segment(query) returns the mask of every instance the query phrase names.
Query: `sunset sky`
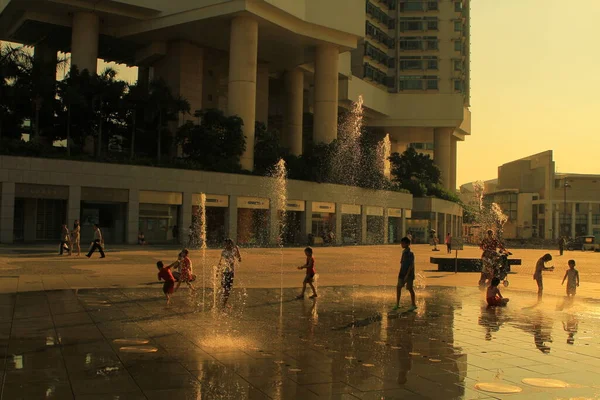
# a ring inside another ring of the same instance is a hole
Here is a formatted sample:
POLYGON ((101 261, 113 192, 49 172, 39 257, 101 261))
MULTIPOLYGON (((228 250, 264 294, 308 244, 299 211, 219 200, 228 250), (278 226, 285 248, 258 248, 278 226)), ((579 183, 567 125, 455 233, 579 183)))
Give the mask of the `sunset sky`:
POLYGON ((595 173, 600 175, 600 124, 594 121, 600 114, 600 54, 597 43, 600 20, 600 0, 471 0, 471 86, 472 136, 458 146, 458 164, 457 179, 458 185, 475 180, 496 178, 498 166, 509 161, 547 150, 553 150, 558 172, 595 173))

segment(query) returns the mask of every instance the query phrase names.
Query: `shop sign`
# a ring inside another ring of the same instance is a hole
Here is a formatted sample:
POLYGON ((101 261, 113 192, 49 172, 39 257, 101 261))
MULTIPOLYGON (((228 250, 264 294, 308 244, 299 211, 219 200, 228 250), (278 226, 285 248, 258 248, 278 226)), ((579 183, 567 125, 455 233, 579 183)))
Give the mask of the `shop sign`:
POLYGON ((354 205, 342 204, 342 209, 341 207, 342 214, 360 215, 361 213, 361 206, 359 205, 354 205))
POLYGON ((269 199, 250 197, 238 197, 237 202, 237 208, 254 209, 269 209, 269 203, 270 205, 269 199))
POLYGON ((286 211, 301 211, 299 212, 305 211, 305 203, 304 201, 296 200, 287 200, 286 207, 286 211))
POLYGON ((373 206, 367 206, 366 209, 366 214, 369 216, 383 216, 383 207, 373 206))
MULTIPOLYGON (((205 194, 206 198, 205 203, 207 207, 218 207, 225 208, 229 206, 229 198, 227 195, 223 195, 205 194)), ((192 206, 198 206, 201 202, 201 194, 192 194, 192 206)))
POLYGON ((317 213, 335 213, 336 207, 335 208, 335 203, 329 202, 313 202, 312 205, 312 212, 317 213))
POLYGON ((81 201, 98 202, 107 202, 124 203, 128 203, 129 199, 129 191, 126 189, 112 189, 108 188, 88 187, 81 187, 81 201))
POLYGON ((402 217, 402 209, 396 208, 389 208, 388 211, 388 216, 391 217, 398 217, 398 218, 402 217))
POLYGON ((405 209, 404 212, 406 218, 411 218, 412 216, 412 210, 410 209, 405 209))
POLYGON ((30 184, 23 184, 17 183, 15 186, 15 197, 24 198, 47 199, 68 199, 69 195, 69 188, 66 186, 42 185, 30 184))
POLYGON ((139 191, 139 204, 157 204, 178 205, 182 205, 182 193, 178 192, 172 192, 150 191, 139 191))

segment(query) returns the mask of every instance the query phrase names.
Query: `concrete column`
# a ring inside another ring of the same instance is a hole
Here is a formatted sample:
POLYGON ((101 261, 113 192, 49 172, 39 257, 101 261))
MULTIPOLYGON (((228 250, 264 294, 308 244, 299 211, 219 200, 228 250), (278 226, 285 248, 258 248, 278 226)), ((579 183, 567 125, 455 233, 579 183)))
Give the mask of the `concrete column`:
POLYGON ((0 243, 10 244, 13 243, 14 217, 15 191, 15 183, 11 182, 2 182, 0 185, 1 186, 0 221, 0 243))
POLYGON ((276 247, 279 243, 278 242, 280 230, 280 220, 279 211, 277 208, 277 203, 274 199, 270 199, 269 231, 269 244, 276 247))
POLYGON ((323 44, 316 47, 314 82, 314 122, 313 139, 314 143, 330 143, 337 138, 338 98, 339 51, 337 47, 329 44, 323 44))
POLYGON ((77 12, 73 15, 72 26, 71 51, 71 65, 76 66, 81 71, 86 69, 92 74, 97 73, 98 46, 99 40, 100 20, 98 15, 88 12, 77 12))
POLYGON ((304 240, 308 241, 308 235, 312 233, 312 201, 308 200, 307 199, 305 206, 305 210, 302 222, 302 233, 304 237, 304 240))
POLYGON ((145 91, 149 91, 148 90, 150 79, 150 67, 146 66, 138 66, 138 70, 137 85, 140 87, 145 89, 145 91))
POLYGON ((576 237, 577 236, 576 227, 576 204, 574 201, 571 206, 571 235, 572 237, 576 237))
POLYGON ((289 149, 292 155, 301 156, 303 149, 303 114, 304 74, 301 69, 297 68, 286 72, 284 79, 285 81, 285 95, 286 107, 284 113, 283 130, 283 134, 285 146, 289 149))
POLYGON ((342 220, 342 203, 336 203, 335 206, 335 240, 337 245, 342 245, 343 243, 342 220))
POLYGON ((67 211, 67 220, 66 222, 69 229, 72 229, 75 220, 79 220, 81 212, 80 213, 81 203, 81 186, 69 186, 68 208, 67 211))
POLYGON ((587 228, 587 235, 593 235, 593 226, 592 228, 593 220, 593 207, 592 203, 589 203, 588 206, 587 228))
POLYGON ((257 52, 258 44, 258 25, 257 21, 249 17, 240 16, 233 19, 231 23, 228 95, 228 115, 238 115, 243 121, 243 132, 246 138, 246 149, 241 158, 242 169, 253 170, 254 156, 254 131, 256 107, 257 52))
POLYGON ((234 195, 229 195, 229 205, 227 214, 228 236, 231 239, 235 242, 237 242, 237 231, 238 229, 237 224, 238 216, 237 199, 238 197, 234 195))
POLYGON ((186 235, 181 235, 180 240, 184 243, 190 243, 190 238, 191 232, 190 228, 192 224, 193 192, 183 192, 182 194, 181 217, 180 215, 182 232, 186 232, 186 235))
POLYGON ((402 209, 401 225, 401 229, 400 238, 401 239, 407 235, 407 228, 406 213, 406 209, 402 209))
POLYGON ((440 170, 441 174, 441 183, 446 189, 450 189, 451 185, 450 178, 451 152, 451 140, 453 129, 451 128, 436 128, 434 131, 434 162, 440 170))
POLYGON ((255 117, 256 121, 261 122, 268 126, 269 106, 269 67, 265 64, 258 64, 257 68, 256 89, 256 106, 255 117))
POLYGON ((390 243, 389 238, 389 210, 388 208, 384 208, 383 213, 383 244, 388 244, 390 243))
POLYGON ((443 243, 444 240, 448 231, 447 220, 447 214, 443 213, 443 223, 442 228, 443 226, 442 232, 440 236, 440 243, 443 243))
POLYGON ((363 205, 362 207, 361 205, 361 220, 360 224, 361 232, 361 244, 365 245, 368 244, 367 221, 367 207, 363 205))
MULTIPOLYGON (((434 225, 432 228, 433 229, 436 231, 434 236, 437 235, 439 239, 440 230, 439 227, 439 213, 436 212, 435 214, 434 225)), ((430 236, 429 233, 428 231, 428 236, 430 236)), ((431 239, 430 240, 431 242, 431 239)))
POLYGON ((456 174, 457 168, 457 144, 458 140, 455 136, 451 136, 450 151, 450 164, 449 183, 451 191, 454 192, 457 190, 456 174))
POLYGON ((552 210, 552 206, 550 206, 550 207, 545 215, 550 217, 551 218, 546 218, 546 224, 548 224, 548 219, 550 219, 550 223, 546 226, 546 231, 548 231, 548 226, 549 226, 552 230, 552 234, 552 235, 547 236, 547 238, 558 239, 559 235, 562 235, 561 229, 560 218, 560 214, 559 210, 553 211, 552 210), (554 225, 553 230, 552 228, 552 223, 551 216, 554 211, 554 225))
MULTIPOLYGON (((139 228, 139 190, 129 188, 129 195, 127 207, 127 244, 137 244, 137 239, 139 228)), ((181 226, 180 231, 181 233, 181 226)))

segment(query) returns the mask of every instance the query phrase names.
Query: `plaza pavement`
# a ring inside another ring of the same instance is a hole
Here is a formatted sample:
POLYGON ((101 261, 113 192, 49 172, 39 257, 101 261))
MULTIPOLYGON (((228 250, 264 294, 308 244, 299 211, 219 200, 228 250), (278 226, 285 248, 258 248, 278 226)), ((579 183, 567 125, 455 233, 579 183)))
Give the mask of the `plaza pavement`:
MULTIPOLYGON (((399 246, 315 248, 319 278, 319 299, 294 300, 303 273, 294 268, 303 262, 302 249, 286 249, 282 252, 276 249, 242 249, 243 263, 237 274, 231 308, 223 312, 215 305, 211 277, 205 268, 206 287, 192 294, 186 289, 175 293, 172 305, 167 307, 156 279, 155 260, 172 260, 178 250, 130 247, 109 250, 106 259, 54 255, 50 247, 0 248, 0 355, 1 399, 318 399, 599 399, 600 395, 597 373, 600 363, 599 318, 596 292, 600 286, 595 269, 600 253, 568 253, 554 263, 559 271, 545 275, 548 292, 542 304, 536 304, 531 274, 534 262, 544 251, 527 250, 514 252, 525 261, 510 277, 511 285, 502 292, 512 300, 506 309, 487 309, 476 283, 478 275, 430 272, 429 256, 434 254, 428 246, 417 245, 418 295, 416 312, 391 312, 399 253, 399 246), (559 284, 567 258, 577 259, 583 283, 574 302, 565 302, 559 284)), ((192 252, 198 283, 202 282, 201 254, 192 252)), ((208 267, 216 262, 219 253, 213 249, 205 254, 208 267)), ((466 249, 461 255, 477 256, 478 249, 466 249)), ((402 307, 408 305, 405 293, 402 307)))

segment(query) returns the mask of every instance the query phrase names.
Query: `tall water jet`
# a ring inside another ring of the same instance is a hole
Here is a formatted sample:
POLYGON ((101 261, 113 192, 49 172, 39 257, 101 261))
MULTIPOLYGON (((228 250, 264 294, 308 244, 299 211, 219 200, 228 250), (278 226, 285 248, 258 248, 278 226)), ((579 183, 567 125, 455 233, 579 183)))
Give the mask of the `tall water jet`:
POLYGON ((357 181, 360 168, 361 152, 360 138, 361 140, 364 113, 363 108, 363 98, 359 96, 358 100, 354 102, 351 109, 339 126, 337 144, 330 168, 333 180, 337 183, 349 185, 355 185, 357 181))
POLYGON ((199 211, 200 227, 200 243, 202 262, 202 303, 204 308, 205 300, 205 287, 206 289, 205 280, 206 258, 207 240, 206 217, 206 194, 201 192, 200 197, 199 211))
POLYGON ((378 162, 381 162, 380 167, 383 174, 385 178, 389 179, 391 175, 391 164, 389 159, 391 155, 391 146, 390 135, 386 134, 383 139, 378 146, 378 162))
POLYGON ((287 171, 284 159, 280 159, 274 166, 271 172, 272 184, 272 194, 271 198, 275 203, 275 208, 277 211, 278 220, 277 229, 277 236, 276 240, 277 244, 280 249, 281 264, 280 267, 280 300, 283 301, 283 249, 286 224, 287 192, 287 171))
POLYGON ((493 230, 500 241, 502 238, 504 225, 508 221, 508 217, 497 203, 491 203, 488 208, 484 200, 485 194, 485 186, 483 182, 479 181, 473 184, 474 190, 474 194, 477 200, 477 204, 478 208, 475 213, 475 218, 476 225, 478 225, 480 229, 479 235, 481 241, 488 230, 493 230))

